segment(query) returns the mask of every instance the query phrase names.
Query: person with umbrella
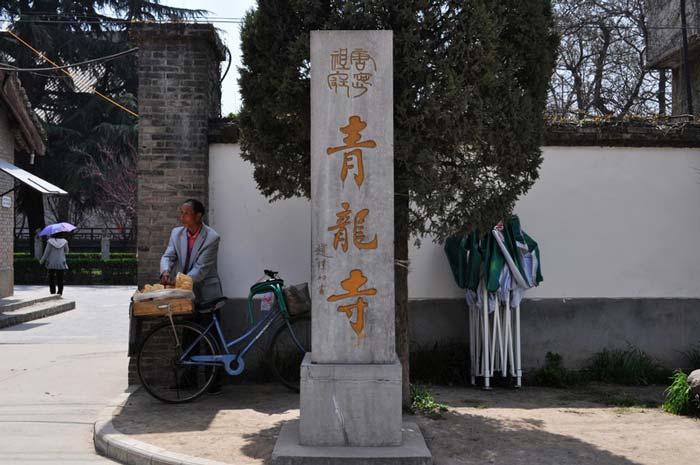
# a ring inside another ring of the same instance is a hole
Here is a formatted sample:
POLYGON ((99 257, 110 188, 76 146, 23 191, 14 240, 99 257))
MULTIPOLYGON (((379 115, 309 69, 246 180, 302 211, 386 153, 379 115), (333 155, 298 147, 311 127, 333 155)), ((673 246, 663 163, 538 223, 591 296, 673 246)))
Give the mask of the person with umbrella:
POLYGON ((63 291, 63 282, 64 270, 68 269, 66 261, 66 255, 69 251, 68 242, 65 238, 66 234, 76 229, 75 226, 68 223, 51 224, 41 231, 40 236, 51 236, 48 240, 43 254, 39 262, 48 269, 50 294, 57 294, 62 295, 63 291))

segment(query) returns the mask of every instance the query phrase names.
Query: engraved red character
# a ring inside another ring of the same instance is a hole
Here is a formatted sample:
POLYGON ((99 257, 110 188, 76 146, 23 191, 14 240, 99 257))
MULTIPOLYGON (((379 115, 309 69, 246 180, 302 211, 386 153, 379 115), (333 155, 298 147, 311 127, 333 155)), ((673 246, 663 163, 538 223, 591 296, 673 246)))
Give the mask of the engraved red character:
MULTIPOLYGON (((348 252, 348 233, 347 229, 351 222, 351 218, 352 211, 348 202, 341 202, 342 210, 336 214, 337 219, 335 225, 327 228, 327 230, 334 233, 334 237, 333 246, 336 251, 340 245, 343 252, 348 252)), ((366 241, 365 228, 365 222, 366 218, 369 213, 369 209, 365 208, 355 214, 353 226, 353 243, 355 247, 361 250, 365 250, 376 249, 378 242, 377 235, 370 241, 366 241)))
POLYGON ((361 296, 372 296, 377 294, 376 288, 364 289, 359 289, 366 284, 368 280, 359 269, 353 269, 350 273, 349 277, 341 282, 341 287, 348 292, 343 294, 333 295, 327 298, 327 302, 335 302, 350 298, 357 298, 355 303, 339 306, 336 310, 345 314, 350 322, 352 328, 358 336, 363 336, 364 322, 364 311, 367 306, 367 302, 361 296), (354 311, 356 315, 355 321, 352 321, 354 311))
POLYGON ((327 154, 330 155, 340 151, 348 150, 343 153, 343 162, 341 170, 341 179, 344 183, 348 173, 353 168, 356 172, 354 178, 358 187, 361 186, 364 180, 364 174, 363 155, 362 148, 375 148, 377 143, 373 140, 369 140, 363 141, 361 133, 367 126, 366 122, 362 120, 359 116, 354 115, 349 118, 348 126, 339 127, 340 132, 347 135, 343 139, 345 145, 336 147, 327 147, 327 154))

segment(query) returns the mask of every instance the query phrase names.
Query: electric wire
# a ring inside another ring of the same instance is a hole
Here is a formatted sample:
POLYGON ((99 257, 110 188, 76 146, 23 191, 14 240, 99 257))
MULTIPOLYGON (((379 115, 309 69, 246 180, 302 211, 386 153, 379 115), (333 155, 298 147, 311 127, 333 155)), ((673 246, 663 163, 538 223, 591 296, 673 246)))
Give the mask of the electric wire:
POLYGON ((100 63, 106 62, 138 51, 138 47, 136 47, 131 49, 113 54, 67 65, 55 67, 39 68, 19 68, 6 63, 0 63, 0 70, 3 70, 17 72, 24 72, 47 71, 60 70, 77 67, 89 64, 100 63))
MULTIPOLYGON (((67 75, 75 82, 80 83, 85 87, 100 97, 128 113, 138 118, 138 114, 129 109, 107 96, 103 94, 87 83, 82 79, 76 76, 64 69, 60 69, 60 71, 67 75)), ((37 54, 40 57, 51 64, 55 67, 61 67, 51 60, 17 35, 8 29, 5 31, 17 40, 37 54)))

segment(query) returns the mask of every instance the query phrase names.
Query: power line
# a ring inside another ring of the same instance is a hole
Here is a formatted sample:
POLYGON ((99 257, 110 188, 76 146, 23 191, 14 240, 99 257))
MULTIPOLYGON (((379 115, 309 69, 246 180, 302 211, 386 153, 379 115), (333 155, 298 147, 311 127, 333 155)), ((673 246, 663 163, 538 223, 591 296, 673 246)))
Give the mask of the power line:
MULTIPOLYGON (((10 23, 23 23, 46 24, 73 24, 77 25, 88 24, 103 24, 107 23, 126 24, 151 23, 172 23, 173 21, 168 20, 146 21, 139 21, 111 18, 93 19, 78 20, 70 19, 66 20, 40 19, 29 19, 1 20, 10 23)), ((245 20, 241 18, 221 19, 198 18, 181 22, 200 24, 242 24, 245 20)))
MULTIPOLYGON (((34 13, 28 13, 29 16, 48 16, 60 19, 35 19, 21 18, 14 20, 0 20, 11 23, 13 22, 59 24, 93 24, 116 23, 128 24, 135 23, 171 23, 172 21, 168 19, 150 20, 131 20, 120 18, 112 18, 104 16, 86 15, 48 14, 34 13)), ((189 23, 217 23, 242 24, 245 18, 237 17, 202 16, 181 21, 189 23)), ((600 25, 596 23, 583 23, 575 26, 568 26, 565 28, 580 29, 588 29, 595 30, 600 29, 600 25)), ((647 25, 645 29, 662 30, 682 30, 683 26, 653 26, 647 25)), ((634 25, 611 25, 610 29, 638 29, 642 26, 634 25)), ((700 30, 700 26, 687 26, 688 29, 700 30)))
POLYGON ((6 63, 0 63, 0 70, 19 72, 51 71, 56 70, 60 70, 77 67, 94 63, 102 63, 136 52, 139 48, 137 47, 114 54, 80 62, 62 66, 43 68, 19 68, 6 63))
MULTIPOLYGON (((109 16, 97 14, 83 14, 57 13, 54 11, 30 11, 28 12, 23 12, 19 13, 20 16, 24 15, 29 16, 39 16, 60 17, 83 18, 93 18, 97 19, 110 18, 109 16)), ((233 17, 213 15, 202 15, 195 18, 208 18, 229 19, 233 19, 240 20, 244 18, 240 17, 233 17)), ((115 18, 113 19, 126 20, 122 18, 115 18)))
MULTIPOLYGON (((76 82, 80 83, 95 94, 128 113, 138 118, 138 114, 129 109, 107 96, 101 93, 81 79, 75 76, 65 69, 60 69, 60 71, 67 75, 76 82)), ((8 28, 6 32, 37 54, 37 55, 57 68, 61 67, 39 51, 10 30, 8 28)))

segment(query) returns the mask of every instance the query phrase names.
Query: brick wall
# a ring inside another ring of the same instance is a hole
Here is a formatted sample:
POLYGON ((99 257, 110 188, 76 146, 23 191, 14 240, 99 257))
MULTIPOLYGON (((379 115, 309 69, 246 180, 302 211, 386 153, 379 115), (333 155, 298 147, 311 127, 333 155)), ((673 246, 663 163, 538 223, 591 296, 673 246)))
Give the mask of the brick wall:
MULTIPOLYGON (((0 298, 12 295, 14 278, 13 273, 13 236, 14 214, 14 194, 12 193, 7 195, 12 199, 12 206, 8 208, 0 206, 0 298)), ((0 103, 0 159, 13 163, 14 159, 14 136, 10 129, 6 110, 0 103)), ((0 172, 0 194, 12 188, 14 184, 13 178, 4 173, 0 172)))
POLYGON ((138 205, 138 285, 156 281, 159 273, 159 259, 165 248, 171 229, 178 225, 178 207, 185 199, 195 197, 208 204, 208 140, 209 118, 220 118, 220 63, 224 58, 224 50, 212 25, 201 24, 148 24, 135 27, 131 35, 139 47, 138 68, 139 88, 138 92, 139 112, 138 205))

